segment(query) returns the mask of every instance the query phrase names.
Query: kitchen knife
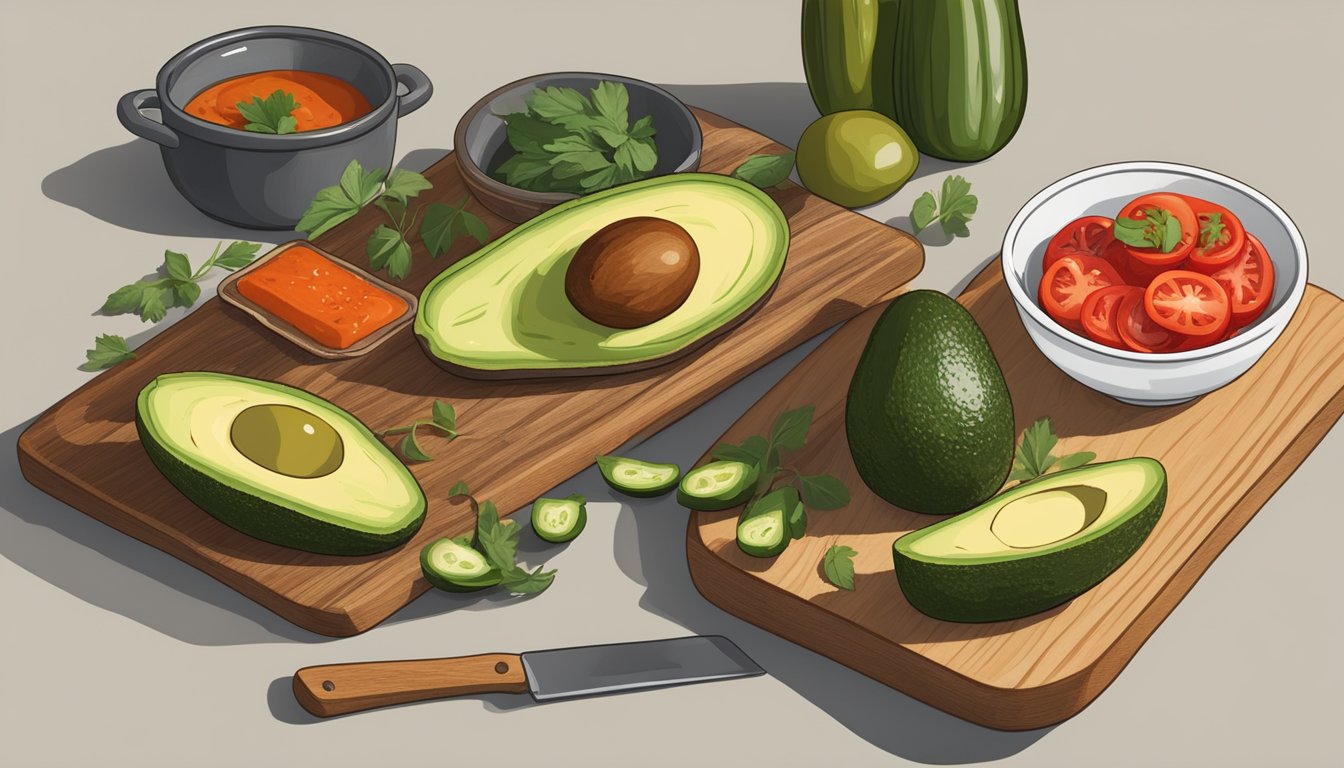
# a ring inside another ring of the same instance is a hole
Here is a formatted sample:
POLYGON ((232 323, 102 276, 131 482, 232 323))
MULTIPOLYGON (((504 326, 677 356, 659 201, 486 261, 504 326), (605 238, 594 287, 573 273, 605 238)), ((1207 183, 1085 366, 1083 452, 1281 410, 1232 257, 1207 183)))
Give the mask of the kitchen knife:
POLYGON ((293 675, 293 689, 298 702, 313 715, 325 717, 385 706, 437 698, 495 692, 529 693, 539 702, 592 695, 760 675, 765 672, 732 642, 721 636, 693 636, 673 639, 567 648, 530 652, 519 655, 495 653, 449 658, 353 663, 304 667, 293 675))

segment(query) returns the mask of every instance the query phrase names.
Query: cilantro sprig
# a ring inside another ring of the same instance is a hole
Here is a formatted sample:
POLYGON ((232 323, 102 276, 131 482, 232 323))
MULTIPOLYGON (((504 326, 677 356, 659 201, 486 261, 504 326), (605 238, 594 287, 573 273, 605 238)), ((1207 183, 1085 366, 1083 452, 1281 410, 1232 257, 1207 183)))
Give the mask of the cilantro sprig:
POLYGON ((449 492, 449 498, 466 498, 477 512, 476 537, 479 548, 489 565, 499 570, 504 575, 500 585, 513 594, 537 594, 546 590, 553 582, 557 571, 553 569, 548 571, 541 565, 529 572, 517 564, 517 550, 521 527, 514 521, 501 518, 493 502, 489 500, 477 501, 464 481, 458 481, 449 492))
POLYGON ((1085 465, 1096 458, 1096 454, 1090 451, 1078 452, 1058 457, 1051 453, 1058 440, 1049 417, 1043 417, 1023 431, 1021 442, 1016 451, 1012 469, 1008 479, 1023 482, 1027 482, 1043 475, 1050 471, 1061 471, 1085 465))
POLYGON ((853 559, 858 554, 856 550, 844 545, 833 545, 824 554, 822 566, 824 574, 829 582, 842 589, 853 590, 855 573, 853 559))
POLYGON ((429 461, 434 458, 422 448, 417 439, 417 431, 423 427, 436 431, 451 441, 458 436, 455 410, 451 404, 436 399, 432 406, 430 418, 416 420, 407 425, 390 428, 382 431, 381 435, 385 437, 398 434, 405 434, 398 446, 399 450, 406 458, 416 461, 429 461))
MULTIPOLYGON (((1141 208, 1144 218, 1136 219, 1123 216, 1116 217, 1113 232, 1116 239, 1132 247, 1157 249, 1164 253, 1170 253, 1181 241, 1182 229, 1179 219, 1166 209, 1153 206, 1141 208)), ((1219 225, 1221 231, 1221 221, 1219 225)))
POLYGON ((944 179, 937 200, 931 191, 926 191, 915 200, 911 213, 911 221, 916 235, 934 223, 939 223, 944 232, 955 237, 965 237, 970 235, 967 225, 978 208, 978 198, 970 192, 971 184, 959 175, 951 175, 944 179))
POLYGON ((484 221, 466 209, 467 197, 455 206, 434 202, 413 209, 411 203, 422 192, 434 187, 422 174, 404 169, 394 169, 389 176, 383 168, 365 172, 358 160, 352 160, 344 170, 338 184, 319 190, 295 228, 311 240, 351 218, 370 202, 386 214, 388 223, 380 223, 370 235, 366 244, 366 254, 373 270, 385 269, 391 278, 402 280, 410 273, 413 255, 410 238, 420 218, 419 237, 431 255, 436 258, 449 250, 460 235, 468 235, 482 245, 489 240, 489 231, 484 221))
POLYGON ((1206 253, 1216 246, 1221 244, 1227 234, 1227 225, 1222 221, 1222 212, 1213 212, 1206 217, 1200 217, 1200 225, 1199 246, 1202 253, 1206 253))
POLYGON ((278 89, 264 99, 253 95, 251 102, 239 101, 236 105, 238 110, 248 122, 244 127, 247 131, 272 134, 288 134, 294 132, 298 123, 291 113, 300 106, 293 94, 278 89))
POLYGON ((220 250, 224 243, 218 243, 210 257, 197 269, 193 271, 187 254, 169 250, 164 253, 164 262, 159 271, 160 277, 143 279, 121 287, 108 296, 100 311, 106 315, 136 314, 145 322, 161 321, 171 307, 191 307, 201 295, 199 283, 215 267, 230 271, 236 270, 252 262, 261 244, 237 241, 220 250))
POLYGON ((787 179, 795 164, 795 155, 792 151, 776 155, 756 154, 749 157, 732 171, 731 176, 745 181, 763 189, 778 185, 787 179))
POLYGON ((511 186, 539 192, 567 192, 581 195, 649 176, 658 161, 652 116, 646 115, 630 124, 628 91, 623 84, 602 80, 590 91, 591 99, 576 89, 556 86, 534 89, 525 99, 527 111, 503 115, 509 143, 516 152, 491 173, 511 186))
POLYGON ((80 366, 80 370, 91 371, 106 369, 136 357, 123 336, 112 334, 103 334, 95 338, 94 348, 86 350, 86 362, 80 366))
POLYGON ((737 444, 724 443, 716 446, 711 455, 713 459, 739 461, 760 469, 754 496, 748 500, 747 505, 772 490, 780 476, 788 476, 787 483, 796 487, 805 507, 819 511, 838 509, 850 501, 849 491, 840 479, 830 474, 804 475, 795 467, 783 464, 783 455, 803 449, 813 419, 814 407, 810 405, 780 413, 768 437, 752 436, 737 444))

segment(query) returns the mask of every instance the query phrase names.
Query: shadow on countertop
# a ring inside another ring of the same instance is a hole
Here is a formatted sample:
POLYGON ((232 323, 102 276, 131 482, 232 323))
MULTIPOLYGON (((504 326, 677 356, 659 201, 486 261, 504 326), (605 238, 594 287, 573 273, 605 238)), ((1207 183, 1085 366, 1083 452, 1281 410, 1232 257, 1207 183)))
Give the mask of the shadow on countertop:
POLYGON ((30 419, 0 434, 0 556, 53 586, 93 606, 125 616, 149 628, 194 645, 213 646, 269 643, 287 639, 313 643, 332 640, 299 628, 208 575, 49 496, 28 483, 17 464, 17 442, 21 433, 34 421, 30 419))

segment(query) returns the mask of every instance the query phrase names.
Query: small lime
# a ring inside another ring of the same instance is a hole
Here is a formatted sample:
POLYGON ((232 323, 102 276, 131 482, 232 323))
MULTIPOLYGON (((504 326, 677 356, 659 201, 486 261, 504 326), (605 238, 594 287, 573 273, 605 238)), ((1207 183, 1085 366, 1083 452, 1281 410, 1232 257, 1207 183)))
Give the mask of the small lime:
POLYGON ((804 131, 797 147, 796 162, 800 179, 811 192, 850 209, 873 204, 895 193, 910 179, 918 166, 919 156, 911 139, 899 125, 882 114, 867 110, 848 110, 825 115, 814 122, 804 131))

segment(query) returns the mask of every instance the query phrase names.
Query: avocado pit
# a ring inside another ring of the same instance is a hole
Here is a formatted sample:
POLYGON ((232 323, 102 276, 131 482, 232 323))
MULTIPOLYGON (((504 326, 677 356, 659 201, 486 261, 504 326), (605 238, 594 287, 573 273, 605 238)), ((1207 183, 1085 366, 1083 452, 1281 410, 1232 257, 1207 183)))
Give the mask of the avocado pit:
POLYGON ((252 462, 278 473, 297 478, 315 478, 329 475, 341 466, 344 458, 344 446, 341 436, 328 422, 301 408, 284 404, 259 404, 244 409, 235 417, 230 428, 230 439, 235 448, 252 462))
POLYGON ((685 303, 695 285, 700 269, 699 254, 695 241, 686 230, 674 222, 654 217, 640 216, 618 220, 600 229, 581 244, 566 271, 565 292, 570 302, 583 315, 594 322, 611 328, 632 329, 648 325, 669 315, 685 303))

